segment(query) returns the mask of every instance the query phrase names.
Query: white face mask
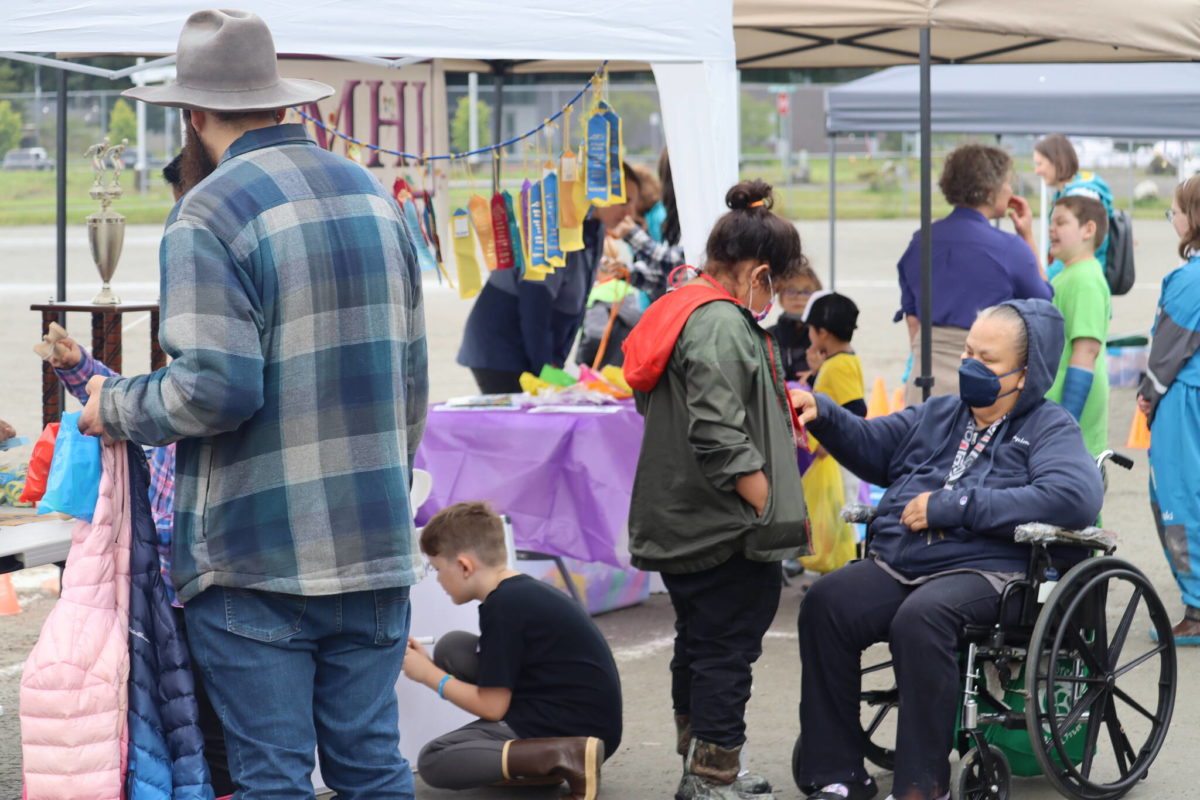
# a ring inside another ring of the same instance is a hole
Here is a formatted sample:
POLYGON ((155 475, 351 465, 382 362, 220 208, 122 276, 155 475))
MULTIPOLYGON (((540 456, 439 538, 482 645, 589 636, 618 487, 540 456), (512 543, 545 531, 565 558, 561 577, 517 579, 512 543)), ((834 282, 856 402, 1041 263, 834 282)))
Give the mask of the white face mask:
POLYGON ((768 302, 761 312, 754 312, 753 307, 754 287, 755 281, 752 279, 750 286, 750 294, 747 302, 747 306, 756 321, 760 322, 765 319, 773 308, 773 299, 774 295, 773 286, 768 268, 767 274, 768 284, 768 302))

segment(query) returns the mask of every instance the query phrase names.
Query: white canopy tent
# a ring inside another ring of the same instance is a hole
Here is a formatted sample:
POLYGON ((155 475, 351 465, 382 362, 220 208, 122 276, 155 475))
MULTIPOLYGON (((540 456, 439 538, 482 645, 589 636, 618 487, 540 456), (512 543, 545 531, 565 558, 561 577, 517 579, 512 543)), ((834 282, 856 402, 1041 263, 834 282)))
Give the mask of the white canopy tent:
MULTIPOLYGON (((563 67, 593 69, 602 61, 650 63, 658 84, 666 139, 671 151, 684 247, 696 259, 702 252, 707 231, 723 208, 724 191, 737 180, 737 105, 737 82, 729 0, 675 0, 649 3, 624 0, 593 6, 560 0, 444 0, 433 5, 419 0, 390 0, 386 5, 364 0, 239 0, 237 7, 260 14, 271 28, 279 53, 329 56, 381 64, 383 59, 413 60, 439 58, 481 62, 511 61, 530 69, 530 62, 564 61, 563 67)), ((26 59, 33 53, 169 55, 174 52, 184 19, 200 6, 193 0, 128 0, 117 5, 101 0, 40 0, 36 4, 0 3, 0 55, 26 59)))

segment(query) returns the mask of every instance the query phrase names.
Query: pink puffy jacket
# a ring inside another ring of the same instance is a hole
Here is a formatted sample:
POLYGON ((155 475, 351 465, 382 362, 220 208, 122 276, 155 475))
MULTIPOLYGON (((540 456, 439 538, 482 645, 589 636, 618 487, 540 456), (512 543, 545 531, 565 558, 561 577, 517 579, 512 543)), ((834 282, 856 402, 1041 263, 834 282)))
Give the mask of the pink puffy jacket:
POLYGON ((61 596, 45 622, 36 645, 25 664, 20 689, 20 719, 24 764, 25 794, 28 800, 121 800, 127 753, 127 684, 129 669, 130 514, 127 452, 124 443, 102 447, 103 474, 92 524, 79 521, 73 531, 71 548, 63 577, 61 596))

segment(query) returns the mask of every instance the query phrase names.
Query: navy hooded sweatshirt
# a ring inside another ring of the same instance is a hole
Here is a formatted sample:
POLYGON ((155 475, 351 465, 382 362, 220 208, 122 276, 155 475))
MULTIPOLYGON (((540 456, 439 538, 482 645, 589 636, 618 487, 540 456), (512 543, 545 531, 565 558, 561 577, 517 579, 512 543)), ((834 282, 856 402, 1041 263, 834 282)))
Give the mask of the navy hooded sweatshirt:
MULTIPOLYGON (((1043 522, 1074 530, 1094 524, 1103 503, 1103 482, 1074 419, 1062 406, 1043 398, 1054 379, 1064 343, 1064 319, 1051 303, 1037 299, 1006 302, 1020 313, 1026 324, 1028 347, 1026 383, 1016 404, 989 445, 952 490, 943 488, 968 422, 971 409, 956 395, 932 397, 924 403, 887 416, 865 421, 818 394, 819 414, 808 426, 837 461, 860 478, 887 489, 870 528, 872 551, 887 565, 912 578, 958 569, 1009 572, 1026 570, 1030 546, 1014 542, 1015 526, 1029 522, 1043 522), (931 492, 927 512, 929 531, 914 532, 899 521, 906 504, 922 492, 931 492)), ((1076 561, 1083 553, 1076 548, 1062 548, 1061 557, 1076 561)))

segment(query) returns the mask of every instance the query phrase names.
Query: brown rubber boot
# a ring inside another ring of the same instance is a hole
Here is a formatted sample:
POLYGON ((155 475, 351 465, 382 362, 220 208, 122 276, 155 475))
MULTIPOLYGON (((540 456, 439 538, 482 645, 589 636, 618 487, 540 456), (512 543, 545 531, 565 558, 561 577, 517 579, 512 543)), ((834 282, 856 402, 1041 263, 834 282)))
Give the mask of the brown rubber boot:
POLYGON ((604 743, 596 737, 570 737, 566 738, 518 739, 505 742, 502 754, 502 767, 505 780, 557 777, 568 782, 570 800, 595 800, 599 791, 601 765, 604 759, 604 743))
POLYGON ((729 785, 735 782, 740 768, 740 755, 741 747, 726 749, 712 743, 696 739, 689 770, 691 774, 701 777, 707 783, 718 785, 729 785))
POLYGON ((677 735, 677 754, 682 757, 687 758, 689 749, 691 737, 691 730, 690 715, 686 715, 676 714, 674 717, 677 735))
POLYGON ((702 740, 693 740, 693 750, 682 779, 675 793, 676 800, 774 800, 769 783, 757 776, 747 775, 739 779, 741 747, 726 749, 702 740))
MULTIPOLYGON (((691 742, 691 734, 690 715, 683 715, 675 714, 675 720, 677 735, 677 752, 683 759, 684 776, 676 795, 677 800, 691 800, 691 796, 686 788, 688 772, 688 759, 691 742)), ((748 795, 770 795, 773 791, 770 783, 763 776, 748 772, 742 773, 739 767, 739 773, 734 782, 737 790, 748 795)))

